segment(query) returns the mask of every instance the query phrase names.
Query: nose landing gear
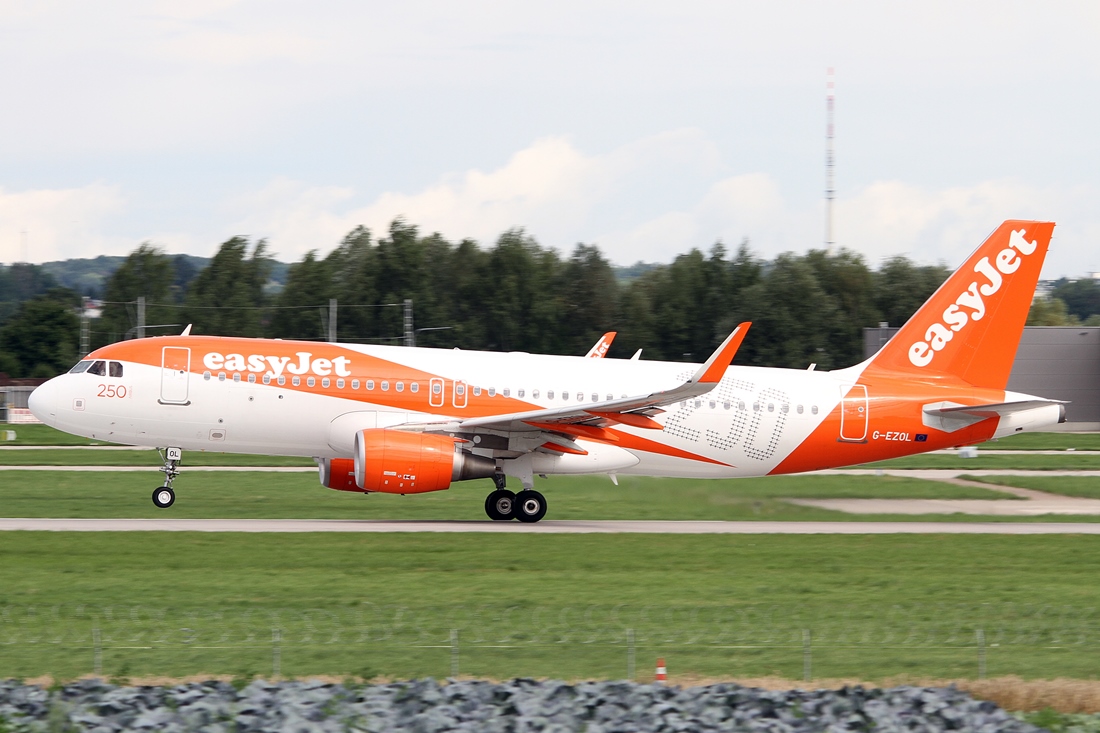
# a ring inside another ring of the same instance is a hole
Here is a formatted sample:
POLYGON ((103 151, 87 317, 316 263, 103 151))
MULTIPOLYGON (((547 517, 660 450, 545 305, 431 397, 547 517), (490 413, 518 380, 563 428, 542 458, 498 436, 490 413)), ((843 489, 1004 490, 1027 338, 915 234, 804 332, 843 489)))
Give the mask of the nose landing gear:
POLYGON ((159 508, 168 508, 175 502, 175 494, 172 488, 172 483, 179 474, 179 464, 182 459, 182 449, 174 447, 168 447, 162 452, 158 450, 162 458, 163 464, 159 470, 165 474, 165 484, 153 491, 152 502, 159 508))

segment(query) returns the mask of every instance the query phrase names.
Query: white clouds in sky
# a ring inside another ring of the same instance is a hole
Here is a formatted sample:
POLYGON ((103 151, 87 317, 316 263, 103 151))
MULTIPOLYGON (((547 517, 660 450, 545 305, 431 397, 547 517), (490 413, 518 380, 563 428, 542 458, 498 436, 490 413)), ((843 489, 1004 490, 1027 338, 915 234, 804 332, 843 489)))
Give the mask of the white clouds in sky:
POLYGON ((31 260, 125 252, 146 239, 207 256, 228 235, 266 236, 283 259, 333 247, 357 223, 383 232, 395 215, 452 239, 472 237, 487 245, 508 227, 523 226, 544 244, 568 251, 576 242, 597 243, 615 262, 662 261, 719 239, 734 247, 745 236, 762 256, 821 246, 824 71, 837 67, 839 138, 837 240, 875 262, 893 253, 954 264, 1005 217, 1033 217, 1059 220, 1047 273, 1077 275, 1100 268, 1100 215, 1092 204, 1100 190, 1100 95, 1100 6, 1087 0, 883 3, 878 0, 671 3, 562 0, 553 4, 426 0, 387 4, 334 0, 312 5, 280 0, 122 0, 110 3, 0 0, 0 95, 7 103, 0 127, 0 260, 17 259, 22 230, 30 231, 31 260))
MULTIPOLYGON (((720 239, 731 249, 747 237, 755 252, 769 258, 783 251, 801 252, 823 246, 823 208, 818 202, 803 205, 786 197, 779 183, 765 172, 717 175, 714 145, 696 130, 683 130, 629 143, 604 155, 586 155, 564 138, 544 138, 519 151, 499 168, 448 174, 418 192, 387 192, 366 202, 350 188, 309 186, 286 179, 276 180, 261 191, 236 201, 237 229, 267 236, 281 256, 296 258, 311 248, 327 253, 352 227, 362 224, 383 236, 393 218, 403 217, 426 232, 439 232, 450 239, 474 238, 487 247, 507 228, 522 226, 544 244, 568 251, 576 242, 596 243, 615 263, 626 264, 639 260, 665 262, 695 246, 704 250, 720 239), (708 169, 713 182, 682 208, 658 207, 629 218, 623 227, 610 213, 621 209, 623 193, 642 179, 658 188, 652 198, 661 202, 677 198, 681 179, 693 178, 708 169)), ((1100 267, 1091 240, 1079 222, 1098 222, 1088 208, 1096 193, 1086 188, 1064 189, 1039 188, 1013 179, 939 190, 888 180, 867 185, 837 203, 834 231, 839 245, 862 253, 872 267, 891 255, 904 254, 919 262, 956 265, 1006 218, 1068 218, 1070 226, 1058 229, 1047 272, 1079 273, 1082 266, 1100 267)))
POLYGON ((125 211, 125 201, 117 187, 101 183, 93 183, 80 188, 13 191, 0 190, 0 262, 27 261, 37 262, 88 256, 89 251, 101 254, 123 254, 133 248, 133 244, 120 238, 102 234, 112 219, 125 211))

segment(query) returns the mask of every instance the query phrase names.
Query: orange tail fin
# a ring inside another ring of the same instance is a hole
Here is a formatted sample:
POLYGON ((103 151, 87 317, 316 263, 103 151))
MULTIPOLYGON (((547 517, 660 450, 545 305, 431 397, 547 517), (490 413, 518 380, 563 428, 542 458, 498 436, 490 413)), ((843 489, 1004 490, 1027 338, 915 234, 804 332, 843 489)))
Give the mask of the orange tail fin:
POLYGON ((873 367, 929 376, 951 375, 975 386, 1003 389, 1006 385, 1054 227, 1054 223, 1010 220, 1003 223, 945 282, 871 361, 873 367))

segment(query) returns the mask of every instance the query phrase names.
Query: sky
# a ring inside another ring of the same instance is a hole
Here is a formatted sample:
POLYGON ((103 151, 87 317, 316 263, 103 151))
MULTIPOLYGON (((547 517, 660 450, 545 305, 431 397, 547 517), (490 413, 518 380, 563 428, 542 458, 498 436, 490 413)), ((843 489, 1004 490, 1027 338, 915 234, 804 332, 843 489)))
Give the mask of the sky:
POLYGON ((357 224, 383 235, 395 216, 454 241, 471 237, 486 247, 513 226, 567 255, 577 243, 596 244, 613 263, 662 262, 721 240, 730 250, 744 240, 762 258, 824 246, 825 74, 835 68, 836 176, 835 241, 877 266, 890 255, 955 266, 1005 218, 1057 221, 1043 277, 1081 277, 1100 268, 1100 4, 1085 2, 951 1, 599 2, 354 1, 206 0, 92 3, 0 0, 0 261, 43 261, 129 252, 148 240, 171 252, 209 256, 231 235, 263 237, 281 261, 296 261, 311 249, 327 254, 357 224))

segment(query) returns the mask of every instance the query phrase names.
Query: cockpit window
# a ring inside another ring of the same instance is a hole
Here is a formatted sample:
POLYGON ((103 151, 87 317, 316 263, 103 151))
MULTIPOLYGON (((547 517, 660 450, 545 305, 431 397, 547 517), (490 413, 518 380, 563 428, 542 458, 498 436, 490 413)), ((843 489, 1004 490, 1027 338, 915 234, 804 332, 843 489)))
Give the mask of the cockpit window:
POLYGON ((71 369, 69 373, 73 374, 77 374, 85 372, 94 363, 90 360, 84 360, 79 362, 71 369))
POLYGON ((88 373, 100 376, 105 376, 106 372, 105 363, 104 361, 95 361, 87 370, 88 373))
POLYGON ((111 377, 123 377, 123 366, 120 362, 112 361, 109 364, 109 373, 111 377))

